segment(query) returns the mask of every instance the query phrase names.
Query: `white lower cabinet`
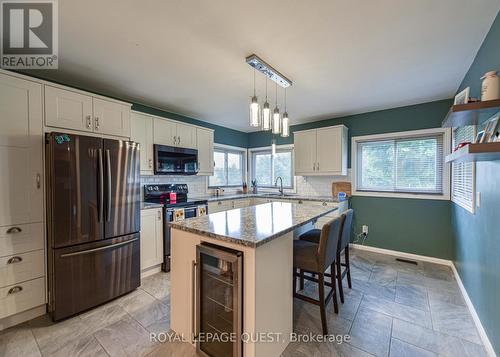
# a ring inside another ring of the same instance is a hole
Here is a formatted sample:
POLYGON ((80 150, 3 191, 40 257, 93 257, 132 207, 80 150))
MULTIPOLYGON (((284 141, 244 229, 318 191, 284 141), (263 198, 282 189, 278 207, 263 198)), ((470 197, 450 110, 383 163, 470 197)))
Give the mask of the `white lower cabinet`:
POLYGON ((21 282, 0 288, 0 319, 23 311, 45 304, 45 277, 35 279, 24 282, 21 282))
POLYGON ((140 239, 141 243, 140 245, 141 253, 141 271, 160 265, 163 261, 163 215, 162 208, 156 209, 145 209, 141 211, 141 235, 140 239))

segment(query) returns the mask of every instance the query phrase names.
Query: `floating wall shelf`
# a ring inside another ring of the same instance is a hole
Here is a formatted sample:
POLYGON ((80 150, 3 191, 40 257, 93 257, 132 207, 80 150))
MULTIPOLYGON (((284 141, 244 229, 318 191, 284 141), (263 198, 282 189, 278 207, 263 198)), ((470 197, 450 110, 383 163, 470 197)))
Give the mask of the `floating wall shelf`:
POLYGON ((450 109, 443 122, 442 123, 442 127, 460 127, 470 125, 476 125, 488 119, 498 113, 500 114, 500 99, 487 101, 453 105, 450 109))
POLYGON ((461 148, 449 155, 447 155, 445 161, 448 162, 464 162, 487 161, 500 160, 500 142, 494 142, 492 143, 488 143, 470 144, 465 146, 461 148))

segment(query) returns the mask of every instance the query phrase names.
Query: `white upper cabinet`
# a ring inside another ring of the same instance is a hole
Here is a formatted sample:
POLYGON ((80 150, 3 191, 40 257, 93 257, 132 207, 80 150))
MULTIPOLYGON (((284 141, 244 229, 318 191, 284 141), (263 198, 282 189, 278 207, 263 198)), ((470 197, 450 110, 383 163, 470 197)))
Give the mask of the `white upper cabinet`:
POLYGON ((347 175, 347 151, 348 129, 343 125, 335 126, 304 131, 294 132, 294 141, 295 174, 304 176, 327 175, 347 175))
POLYGON ((83 131, 92 132, 94 127, 94 123, 92 103, 92 97, 90 96, 46 85, 45 88, 45 121, 47 126, 83 131))
POLYGON ((152 175, 154 167, 153 160, 153 117, 133 112, 131 114, 131 140, 140 144, 141 173, 145 175, 152 175))
POLYGON ((45 85, 45 124, 50 127, 88 132, 99 134, 129 138, 130 136, 130 105, 120 102, 106 99, 83 93, 62 88, 45 85))
POLYGON ((130 106, 97 98, 93 98, 94 127, 94 131, 102 134, 126 137, 130 137, 130 106))
POLYGON ((212 176, 214 173, 214 163, 213 159, 214 145, 214 134, 213 130, 207 129, 197 128, 197 134, 196 132, 197 140, 198 157, 199 165, 199 170, 198 175, 203 175, 212 176))
POLYGON ((176 123, 172 121, 158 118, 154 118, 153 126, 154 128, 154 144, 157 144, 169 146, 176 146, 176 123))
POLYGON ((316 156, 316 130, 310 130, 308 131, 294 132, 294 146, 295 168, 295 172, 303 174, 307 173, 311 173, 315 172, 316 156))
POLYGON ((195 126, 177 123, 176 127, 177 145, 175 146, 186 148, 197 148, 197 131, 195 126))
MULTIPOLYGON (((42 99, 42 85, 34 82, 7 75, 0 74, 0 209, 0 226, 18 225, 22 224, 43 221, 43 176, 42 165, 43 139, 42 128, 43 124, 42 99)), ((19 228, 13 227, 12 232, 16 233, 19 228)))
POLYGON ((196 149, 197 148, 196 127, 191 125, 185 124, 165 119, 158 118, 154 118, 154 143, 162 145, 196 149))

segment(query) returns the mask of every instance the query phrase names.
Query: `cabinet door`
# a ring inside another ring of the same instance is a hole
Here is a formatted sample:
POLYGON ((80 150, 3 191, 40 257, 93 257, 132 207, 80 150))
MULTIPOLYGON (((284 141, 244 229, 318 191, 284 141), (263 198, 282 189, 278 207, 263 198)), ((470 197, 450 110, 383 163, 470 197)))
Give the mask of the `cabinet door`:
POLYGON ((330 127, 332 128, 317 129, 317 171, 321 173, 342 174, 342 127, 330 127))
POLYGON ((251 200, 249 199, 238 199, 233 201, 233 207, 236 208, 243 208, 251 206, 251 200))
POLYGON ((94 132, 109 135, 125 137, 130 137, 130 107, 126 105, 93 97, 94 130, 94 132))
POLYGON ((214 173, 214 156, 213 152, 214 148, 214 134, 212 130, 208 130, 197 128, 197 147, 198 151, 199 171, 198 175, 203 175, 212 176, 214 173))
POLYGON ((47 126, 84 131, 92 132, 94 128, 92 106, 92 97, 67 90, 45 85, 45 122, 47 126))
POLYGON ((157 118, 154 118, 153 122, 154 134, 153 133, 154 144, 157 144, 169 146, 175 146, 175 142, 176 130, 176 123, 171 121, 157 118))
POLYGON ((15 225, 42 221, 43 209, 43 186, 42 163, 43 142, 42 127, 42 85, 22 79, 0 74, 0 211, 0 226, 15 225))
POLYGON ((197 141, 196 136, 197 128, 193 126, 177 123, 176 131, 177 139, 177 144, 176 146, 185 148, 189 148, 196 149, 197 147, 197 141))
POLYGON ((131 113, 131 140, 140 144, 140 149, 141 173, 147 175, 153 175, 153 118, 149 116, 136 113, 131 113))
POLYGON ((141 211, 141 270, 147 269, 154 266, 162 263, 163 257, 163 248, 162 209, 147 209, 141 211))
POLYGON ((315 173, 316 155, 316 130, 307 131, 299 132, 294 133, 294 142, 295 172, 298 174, 311 173, 315 173))

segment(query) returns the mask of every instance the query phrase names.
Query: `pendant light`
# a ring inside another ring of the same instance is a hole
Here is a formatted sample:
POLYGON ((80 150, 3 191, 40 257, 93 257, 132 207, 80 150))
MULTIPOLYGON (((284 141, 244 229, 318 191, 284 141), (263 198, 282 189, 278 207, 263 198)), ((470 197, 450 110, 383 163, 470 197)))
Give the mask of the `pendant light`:
POLYGON ((284 96, 284 111, 282 119, 282 125, 281 136, 283 137, 287 137, 290 135, 289 124, 289 119, 286 107, 286 89, 285 87, 284 96))
POLYGON ((274 157, 276 154, 276 139, 273 138, 272 141, 272 156, 274 157))
POLYGON ((265 89, 266 91, 266 98, 262 111, 262 130, 265 131, 271 130, 271 118, 270 107, 268 102, 267 89, 267 85, 268 79, 266 75, 265 89))
POLYGON ((279 109, 277 103, 277 85, 276 83, 275 102, 275 107, 273 112, 272 129, 272 133, 275 134, 280 134, 281 132, 281 121, 279 109))
POLYGON ((255 68, 253 72, 254 90, 253 96, 251 99, 249 115, 250 126, 255 127, 257 127, 261 125, 260 120, 260 108, 256 94, 255 75, 255 68))

